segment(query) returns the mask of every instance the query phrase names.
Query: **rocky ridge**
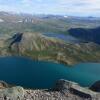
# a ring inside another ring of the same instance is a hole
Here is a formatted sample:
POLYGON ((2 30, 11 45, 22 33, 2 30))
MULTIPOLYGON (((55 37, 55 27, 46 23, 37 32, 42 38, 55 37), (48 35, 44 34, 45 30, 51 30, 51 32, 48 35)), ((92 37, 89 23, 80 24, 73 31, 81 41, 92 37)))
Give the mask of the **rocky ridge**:
POLYGON ((0 88, 0 100, 100 100, 100 93, 94 92, 86 88, 81 87, 79 84, 65 80, 62 80, 62 79, 58 81, 53 89, 44 89, 38 90, 40 89, 35 90, 29 89, 24 89, 23 87, 17 86, 11 87, 13 86, 9 87, 5 87, 3 86, 7 83, 4 82, 1 82, 0 87, 4 87, 3 88, 0 88))

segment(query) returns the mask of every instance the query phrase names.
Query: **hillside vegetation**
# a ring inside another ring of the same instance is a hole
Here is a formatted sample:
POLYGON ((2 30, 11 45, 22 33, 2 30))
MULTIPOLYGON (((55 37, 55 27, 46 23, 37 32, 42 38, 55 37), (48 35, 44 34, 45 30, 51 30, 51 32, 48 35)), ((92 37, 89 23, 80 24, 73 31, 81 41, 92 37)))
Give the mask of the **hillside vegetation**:
POLYGON ((0 12, 0 55, 3 56, 13 56, 15 55, 28 57, 37 60, 43 60, 57 62, 65 64, 73 65, 74 64, 84 62, 100 62, 100 47, 99 42, 100 44, 100 38, 99 40, 100 34, 99 36, 100 29, 98 28, 94 28, 100 26, 100 19, 98 18, 84 18, 68 16, 66 19, 64 16, 48 15, 38 15, 18 14, 13 14, 5 12, 0 12), (77 39, 83 40, 83 41, 75 43, 66 42, 65 40, 52 37, 49 37, 45 35, 42 34, 45 33, 53 33, 57 35, 57 33, 66 35, 70 35, 76 38, 77 39))
MULTIPOLYGON (((48 37, 40 34, 41 33, 17 33, 16 37, 12 36, 14 37, 7 40, 10 41, 6 43, 4 51, 6 51, 6 54, 11 55, 17 55, 22 56, 29 57, 36 60, 43 60, 56 62, 60 62, 60 63, 72 65, 77 63, 86 62, 100 62, 100 46, 97 44, 91 42, 89 43, 84 43, 74 44, 66 43, 65 41, 53 38, 48 37), (22 36, 21 37, 18 35, 22 34, 22 36)), ((2 51, 1 52, 2 54, 2 51)))

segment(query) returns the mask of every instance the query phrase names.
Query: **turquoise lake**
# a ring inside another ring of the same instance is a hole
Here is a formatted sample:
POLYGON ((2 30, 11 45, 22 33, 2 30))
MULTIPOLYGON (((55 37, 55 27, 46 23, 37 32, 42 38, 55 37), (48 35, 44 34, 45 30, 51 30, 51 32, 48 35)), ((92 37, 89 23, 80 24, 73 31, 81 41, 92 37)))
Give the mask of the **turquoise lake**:
POLYGON ((96 81, 100 80, 100 64, 98 63, 86 63, 78 64, 72 67, 63 65, 62 64, 58 64, 50 62, 40 61, 33 61, 33 60, 21 57, 1 57, 0 60, 0 80, 6 81, 6 82, 11 84, 20 85, 29 88, 50 88, 54 87, 55 83, 58 79, 66 79, 72 81, 78 82, 80 85, 85 86, 89 86, 95 82, 96 81))

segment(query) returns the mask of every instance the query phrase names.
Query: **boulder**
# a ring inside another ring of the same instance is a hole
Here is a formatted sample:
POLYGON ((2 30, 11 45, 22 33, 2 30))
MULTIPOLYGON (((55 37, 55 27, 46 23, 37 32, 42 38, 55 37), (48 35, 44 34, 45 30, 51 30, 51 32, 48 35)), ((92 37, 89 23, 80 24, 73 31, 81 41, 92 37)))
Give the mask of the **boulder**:
POLYGON ((0 81, 0 89, 7 88, 8 88, 8 84, 6 82, 2 81, 0 81))
POLYGON ((100 80, 96 82, 90 87, 91 90, 96 92, 100 92, 100 80))
POLYGON ((73 84, 78 84, 67 80, 61 79, 59 80, 56 82, 56 86, 55 86, 54 90, 63 92, 65 94, 70 91, 70 87, 71 88, 73 84))
POLYGON ((79 96, 80 97, 91 99, 92 99, 96 100, 94 99, 100 96, 100 94, 97 93, 87 88, 83 87, 82 87, 77 83, 66 80, 60 79, 62 80, 60 80, 57 82, 55 87, 54 90, 59 91, 65 94, 65 95, 69 92, 79 96))
POLYGON ((0 90, 0 100, 23 100, 24 94, 24 89, 22 87, 18 86, 15 87, 3 89, 0 90))

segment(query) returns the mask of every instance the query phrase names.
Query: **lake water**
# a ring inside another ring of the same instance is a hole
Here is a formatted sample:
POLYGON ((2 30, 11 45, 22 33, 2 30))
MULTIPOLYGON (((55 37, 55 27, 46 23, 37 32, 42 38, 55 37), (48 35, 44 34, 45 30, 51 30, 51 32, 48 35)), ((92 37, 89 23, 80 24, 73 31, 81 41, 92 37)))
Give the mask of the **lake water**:
POLYGON ((91 63, 79 64, 72 67, 63 65, 62 64, 58 64, 50 62, 38 61, 33 61, 33 60, 21 57, 2 57, 4 58, 0 58, 0 80, 6 81, 7 82, 11 84, 14 84, 23 86, 29 88, 52 88, 55 84, 55 82, 59 79, 65 79, 77 82, 81 85, 84 86, 89 86, 95 82, 95 81, 100 80, 100 64, 95 63, 91 63))
POLYGON ((76 43, 85 42, 83 41, 78 39, 68 34, 62 34, 58 33, 60 34, 54 33, 42 33, 45 35, 49 37, 52 37, 64 40, 65 41, 71 43, 76 43))

